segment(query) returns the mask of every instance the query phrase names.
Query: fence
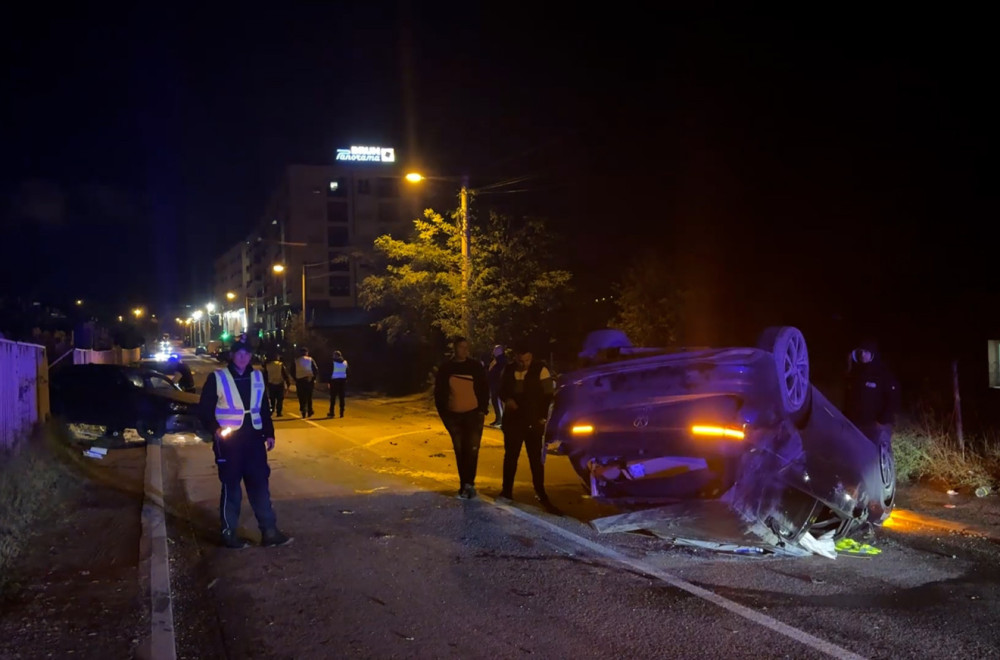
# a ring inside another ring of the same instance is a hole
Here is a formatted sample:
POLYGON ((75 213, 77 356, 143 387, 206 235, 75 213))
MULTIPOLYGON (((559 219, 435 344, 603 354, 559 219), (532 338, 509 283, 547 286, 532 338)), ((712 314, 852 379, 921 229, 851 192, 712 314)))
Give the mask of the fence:
POLYGON ((84 349, 74 349, 73 356, 73 364, 130 364, 141 359, 141 352, 139 348, 131 349, 123 349, 117 346, 110 350, 99 351, 84 349))
POLYGON ((37 422, 47 420, 49 408, 48 363, 44 346, 0 339, 0 449, 11 449, 22 438, 29 434, 37 422))

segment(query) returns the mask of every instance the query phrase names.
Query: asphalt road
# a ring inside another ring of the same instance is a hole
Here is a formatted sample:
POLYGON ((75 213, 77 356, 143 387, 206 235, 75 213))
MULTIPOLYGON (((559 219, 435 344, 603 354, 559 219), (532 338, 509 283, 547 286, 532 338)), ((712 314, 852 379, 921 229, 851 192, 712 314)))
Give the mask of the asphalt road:
MULTIPOLYGON (((990 539, 906 525, 880 531, 875 544, 884 551, 876 557, 741 558, 675 546, 643 534, 597 534, 588 522, 617 511, 588 499, 564 457, 548 457, 547 490, 562 516, 534 507, 527 460, 522 456, 513 505, 496 504, 503 450, 500 431, 485 429, 477 482, 483 497, 471 503, 454 498, 458 485, 450 442, 439 421, 415 402, 350 398, 345 419, 279 420, 271 483, 280 527, 297 538, 291 547, 229 551, 217 547, 218 486, 209 445, 166 439, 164 465, 178 657, 373 658, 506 657, 842 657, 1000 657, 1000 638, 992 629, 1000 607, 998 545, 990 539)), ((241 524, 249 539, 259 538, 249 507, 245 505, 241 524)), ((324 415, 328 404, 317 396, 316 413, 324 415)))

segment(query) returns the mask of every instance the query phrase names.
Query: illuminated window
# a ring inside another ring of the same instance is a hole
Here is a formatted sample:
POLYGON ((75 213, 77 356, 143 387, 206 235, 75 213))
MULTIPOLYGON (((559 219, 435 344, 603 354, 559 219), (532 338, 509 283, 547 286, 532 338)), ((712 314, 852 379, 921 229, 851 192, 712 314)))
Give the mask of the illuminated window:
POLYGON ((342 177, 329 182, 328 196, 333 197, 344 197, 347 191, 346 188, 346 180, 342 177))
POLYGON ((329 277, 329 295, 332 297, 345 297, 351 295, 350 288, 350 277, 338 275, 329 277))
POLYGON ((994 388, 1000 388, 1000 340, 988 340, 988 361, 989 387, 994 388))

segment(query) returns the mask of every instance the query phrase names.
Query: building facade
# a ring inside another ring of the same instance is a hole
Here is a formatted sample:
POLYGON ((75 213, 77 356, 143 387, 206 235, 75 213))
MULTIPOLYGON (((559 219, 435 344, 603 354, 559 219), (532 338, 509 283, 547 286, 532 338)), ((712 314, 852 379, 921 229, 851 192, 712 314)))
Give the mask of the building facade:
POLYGON ((224 308, 235 322, 274 338, 292 315, 301 312, 304 300, 308 326, 327 327, 363 320, 364 315, 358 304, 358 286, 369 271, 363 254, 371 251, 375 237, 388 233, 401 237, 421 213, 420 190, 404 183, 403 172, 392 162, 361 160, 334 165, 290 165, 286 169, 255 229, 241 242, 231 246, 216 260, 214 290, 217 300, 229 302, 224 308), (274 265, 282 266, 282 272, 275 272, 274 265), (242 309, 243 321, 235 319, 242 309))

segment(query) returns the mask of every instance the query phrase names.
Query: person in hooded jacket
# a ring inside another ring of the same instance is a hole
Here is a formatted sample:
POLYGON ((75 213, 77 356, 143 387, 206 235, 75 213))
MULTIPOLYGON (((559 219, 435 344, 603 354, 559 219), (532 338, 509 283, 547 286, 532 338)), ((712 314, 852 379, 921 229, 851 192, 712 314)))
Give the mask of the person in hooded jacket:
POLYGON ((848 374, 846 380, 844 414, 854 425, 875 443, 890 442, 900 399, 899 385, 894 375, 881 359, 876 341, 866 338, 850 353, 848 374))

